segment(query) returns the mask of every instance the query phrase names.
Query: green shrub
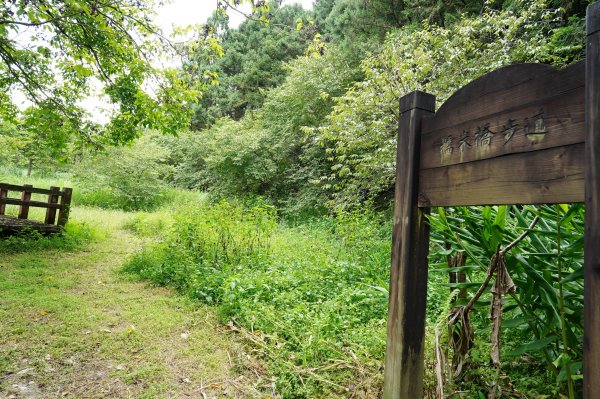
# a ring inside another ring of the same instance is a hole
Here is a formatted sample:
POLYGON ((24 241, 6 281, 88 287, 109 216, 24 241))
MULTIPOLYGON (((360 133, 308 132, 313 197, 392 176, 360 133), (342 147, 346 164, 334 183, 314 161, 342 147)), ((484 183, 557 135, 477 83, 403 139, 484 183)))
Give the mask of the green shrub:
POLYGON ((201 202, 184 210, 175 218, 169 234, 164 243, 156 245, 136 255, 127 266, 126 270, 137 272, 143 277, 161 285, 172 285, 180 290, 184 290, 208 303, 222 303, 224 294, 222 284, 224 278, 232 269, 246 263, 252 263, 268 252, 270 244, 270 238, 275 225, 275 221, 272 208, 265 205, 257 205, 249 209, 238 203, 223 202, 212 204, 201 202))
POLYGON ((106 152, 85 159, 74 168, 74 178, 80 188, 73 197, 76 204, 107 208, 129 210, 146 210, 153 209, 164 203, 168 197, 163 179, 170 173, 170 168, 164 163, 167 153, 165 149, 152 141, 150 137, 144 137, 130 147, 109 148, 106 152))
MULTIPOLYGON (((285 398, 346 398, 350 388, 357 397, 379 397, 381 384, 381 369, 385 351, 391 233, 391 217, 376 215, 364 210, 340 214, 335 217, 314 219, 293 226, 276 220, 273 209, 258 201, 253 205, 223 202, 212 204, 204 202, 183 209, 162 241, 151 245, 133 257, 125 269, 160 285, 171 286, 203 302, 216 305, 223 322, 246 329, 259 357, 268 364, 279 393, 285 398)), ((427 317, 430 326, 446 319, 444 306, 449 300, 446 255, 459 251, 470 251, 467 269, 468 296, 485 276, 486 265, 499 240, 508 243, 523 231, 535 215, 544 219, 507 260, 508 269, 519 288, 515 297, 506 297, 503 357, 507 363, 503 370, 518 391, 532 391, 553 396, 567 377, 562 370, 570 367, 576 393, 580 386, 578 369, 581 363, 581 256, 582 206, 539 207, 516 207, 458 208, 432 215, 432 242, 427 317), (562 266, 551 252, 556 251, 559 231, 563 260, 562 266), (550 342, 540 353, 533 350, 540 340, 550 342), (555 299, 562 295, 564 318, 555 299), (445 223, 444 215, 458 226, 455 230, 445 223), (548 252, 545 257, 534 257, 534 253, 548 252), (566 331, 566 340, 560 333, 566 331)), ((472 378, 479 375, 491 376, 488 306, 478 306, 471 317, 477 345, 471 352, 465 379, 457 383, 456 388, 486 394, 488 386, 472 378)), ((433 369, 434 358, 428 349, 428 369, 433 369)), ((428 381, 427 390, 435 391, 434 383, 428 381)), ((435 342, 429 329, 427 343, 435 342)), ((490 301, 488 292, 479 301, 490 301)))

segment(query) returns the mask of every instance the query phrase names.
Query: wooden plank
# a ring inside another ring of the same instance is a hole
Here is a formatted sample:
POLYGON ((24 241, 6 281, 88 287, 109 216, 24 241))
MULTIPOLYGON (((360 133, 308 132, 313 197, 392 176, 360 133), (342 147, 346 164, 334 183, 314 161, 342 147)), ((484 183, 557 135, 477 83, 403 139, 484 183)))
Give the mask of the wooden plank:
MULTIPOLYGON (((8 190, 0 188, 0 201, 1 201, 2 198, 6 198, 8 195, 8 190)), ((0 202, 0 211, 0 215, 4 215, 5 214, 6 206, 4 203, 0 202)))
POLYGON ((44 235, 52 234, 61 232, 63 230, 60 226, 44 224, 40 222, 18 218, 6 215, 0 215, 0 237, 8 236, 18 234, 25 231, 30 230, 36 231, 44 235))
MULTIPOLYGON (((48 204, 57 204, 59 199, 60 187, 51 186, 49 190, 53 193, 48 195, 48 204)), ((45 223, 52 225, 55 223, 56 215, 56 208, 47 208, 45 218, 45 223)))
POLYGON ((70 210, 71 201, 72 195, 72 188, 64 188, 60 203, 60 208, 58 216, 57 225, 64 227, 68 221, 70 210))
POLYGON ((30 190, 33 187, 30 185, 23 185, 24 189, 22 193, 21 200, 21 204, 19 210, 18 218, 21 219, 27 219, 28 215, 31 197, 32 194, 30 190))
MULTIPOLYGON (((0 189, 11 191, 21 192, 25 190, 25 187, 28 187, 28 191, 35 194, 40 194, 47 195, 51 194, 51 190, 47 189, 37 188, 25 185, 26 186, 22 186, 5 183, 0 183, 0 189)), ((62 191, 61 193, 58 195, 62 195, 62 191)))
POLYGON ((426 217, 428 210, 417 208, 418 188, 418 171, 420 151, 421 123, 423 116, 430 114, 434 111, 435 97, 421 92, 413 92, 401 99, 400 120, 398 139, 395 203, 387 334, 383 399, 411 399, 423 397, 425 314, 427 283, 427 261, 429 233, 426 217))
POLYGON ((567 203, 584 201, 584 143, 531 152, 511 154, 496 158, 425 170, 420 173, 419 207, 441 206, 511 204, 567 203))
POLYGON ((585 196, 586 212, 585 216, 584 259, 584 387, 584 399, 595 399, 600 398, 600 248, 600 99, 600 1, 588 7, 587 14, 586 82, 586 151, 585 196))
POLYGON ((22 199, 8 198, 0 198, 0 204, 17 205, 22 206, 26 204, 30 207, 48 208, 57 209, 61 208, 61 204, 52 204, 44 202, 38 201, 23 201, 22 199))
POLYGON ((421 169, 431 168, 492 158, 512 153, 528 152, 584 142, 585 113, 584 108, 584 72, 578 68, 569 69, 581 74, 581 80, 575 88, 567 87, 568 91, 546 98, 541 98, 522 105, 520 101, 516 101, 517 105, 511 106, 472 120, 462 122, 452 126, 423 133, 421 152, 421 169))

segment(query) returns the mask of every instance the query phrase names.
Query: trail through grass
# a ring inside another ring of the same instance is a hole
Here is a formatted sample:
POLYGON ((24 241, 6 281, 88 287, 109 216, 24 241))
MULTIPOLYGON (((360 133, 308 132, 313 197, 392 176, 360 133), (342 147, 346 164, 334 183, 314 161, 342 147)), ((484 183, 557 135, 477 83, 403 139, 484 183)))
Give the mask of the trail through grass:
POLYGON ((77 250, 22 251, 0 255, 0 398, 137 398, 234 397, 230 382, 233 373, 231 356, 235 356, 235 345, 224 333, 217 330, 217 322, 212 310, 166 289, 149 287, 118 271, 128 255, 140 247, 141 241, 120 228, 130 215, 123 212, 73 208, 72 220, 99 226, 103 235, 77 250))

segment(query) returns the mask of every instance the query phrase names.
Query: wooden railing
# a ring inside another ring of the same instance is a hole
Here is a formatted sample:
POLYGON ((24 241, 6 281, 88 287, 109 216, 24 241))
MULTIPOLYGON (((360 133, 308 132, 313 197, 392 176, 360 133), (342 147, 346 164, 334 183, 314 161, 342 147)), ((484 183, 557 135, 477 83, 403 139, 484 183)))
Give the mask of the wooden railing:
POLYGON ((14 205, 19 206, 18 219, 28 219, 30 208, 46 208, 46 213, 44 223, 50 225, 56 225, 64 227, 68 220, 72 193, 72 188, 65 188, 61 189, 53 186, 48 189, 35 188, 30 185, 25 185, 21 186, 3 183, 0 183, 0 215, 4 215, 6 211, 6 205, 14 205), (37 201, 31 200, 32 194, 40 194, 48 196, 47 202, 37 201), (16 192, 21 194, 20 199, 8 197, 9 192, 16 192), (55 217, 58 210, 58 218, 55 217))

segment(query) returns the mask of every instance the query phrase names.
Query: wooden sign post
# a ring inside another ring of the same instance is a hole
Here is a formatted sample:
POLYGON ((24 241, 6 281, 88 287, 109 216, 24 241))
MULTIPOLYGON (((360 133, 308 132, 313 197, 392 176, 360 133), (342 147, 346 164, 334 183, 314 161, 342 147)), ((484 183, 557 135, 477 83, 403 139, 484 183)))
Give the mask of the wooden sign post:
POLYGON ((585 224, 584 249, 584 398, 589 399, 600 398, 600 1, 588 6, 587 15, 586 71, 585 105, 586 133, 585 158, 585 224))
POLYGON ((422 92, 413 92, 401 98, 397 159, 397 169, 387 342, 384 382, 384 399, 414 399, 422 397, 423 361, 429 232, 425 217, 432 206, 563 203, 586 202, 585 253, 585 300, 584 389, 586 399, 600 399, 600 2, 588 7, 587 24, 587 61, 575 64, 563 70, 540 64, 520 64, 499 69, 483 76, 459 90, 434 113, 435 97, 422 92))

